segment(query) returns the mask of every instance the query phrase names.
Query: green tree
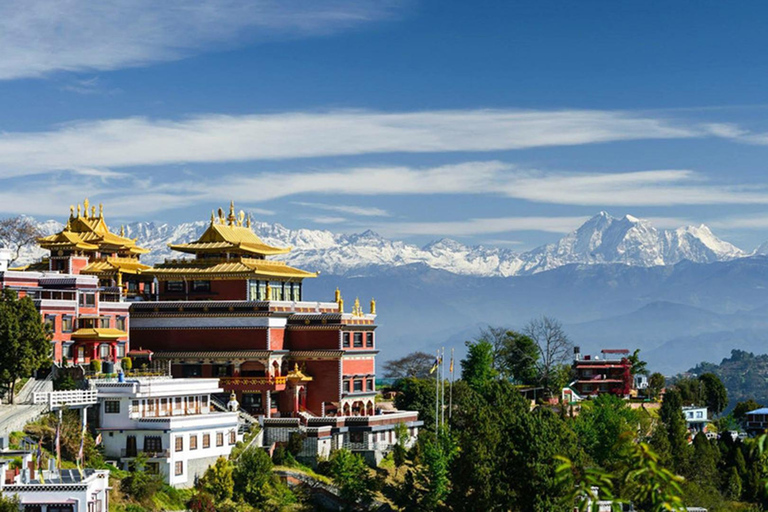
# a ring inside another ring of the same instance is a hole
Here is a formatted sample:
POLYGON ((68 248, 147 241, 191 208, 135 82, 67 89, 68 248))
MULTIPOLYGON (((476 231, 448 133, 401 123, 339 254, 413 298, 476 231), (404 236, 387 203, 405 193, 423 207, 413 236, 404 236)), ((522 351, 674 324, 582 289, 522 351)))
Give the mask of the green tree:
POLYGON ((142 451, 133 461, 130 466, 130 471, 127 477, 121 479, 121 490, 126 494, 140 502, 146 502, 163 487, 163 480, 161 475, 154 473, 147 472, 147 456, 142 451))
POLYGON ((396 475, 402 466, 406 463, 407 451, 406 445, 408 437, 408 427, 403 423, 398 423, 394 429, 397 441, 392 450, 393 460, 396 470, 396 475))
POLYGON ((698 377, 703 386, 704 400, 707 408, 716 415, 719 415, 728 404, 727 390, 718 376, 713 373, 705 373, 698 377))
POLYGON ((354 508, 361 504, 365 505, 372 501, 374 493, 378 488, 378 483, 365 463, 362 457, 345 449, 334 451, 329 459, 328 470, 333 481, 340 491, 340 496, 350 508, 354 508))
POLYGON ((641 360, 639 355, 640 349, 636 349, 628 358, 631 364, 631 369, 632 375, 648 375, 647 362, 641 360))
POLYGON ((613 465, 619 455, 616 444, 634 436, 639 422, 638 414, 628 406, 624 400, 612 394, 599 394, 595 400, 583 407, 580 414, 573 422, 573 428, 581 445, 589 456, 601 467, 609 467, 613 465))
POLYGON ((506 332, 503 341, 501 352, 497 358, 500 362, 500 370, 507 376, 522 384, 533 384, 537 382, 538 378, 538 372, 537 365, 540 353, 534 340, 530 337, 521 333, 511 330, 506 332))
POLYGON ((234 490, 234 480, 233 476, 234 470, 230 461, 223 457, 219 457, 214 465, 208 468, 199 482, 199 489, 210 495, 217 501, 223 501, 232 498, 234 490))
POLYGON ((725 498, 736 501, 740 499, 742 491, 742 482, 736 467, 730 467, 727 474, 727 478, 724 492, 725 498))
POLYGON ((0 353, 4 355, 0 359, 0 380, 9 388, 10 402, 13 403, 15 392, 15 383, 20 378, 31 376, 34 370, 40 367, 51 357, 50 341, 50 334, 45 327, 32 299, 28 297, 18 299, 16 292, 5 288, 0 295, 0 353))
POLYGON ((468 349, 467 357, 461 361, 462 373, 462 379, 475 389, 479 389, 486 385, 492 380, 496 378, 498 374, 494 367, 494 354, 493 345, 486 340, 480 339, 473 342, 466 342, 468 349))
POLYGON ((270 486, 272 479, 272 462, 268 454, 262 449, 252 447, 242 452, 235 465, 232 476, 234 484, 234 495, 257 508, 269 499, 270 493, 270 486))
POLYGON ((20 501, 17 495, 9 496, 0 495, 0 512, 18 512, 21 506, 20 501))
POLYGON ((683 404, 679 390, 673 388, 666 391, 660 410, 660 418, 665 427, 673 464, 678 471, 682 469, 688 458, 687 425, 682 409, 683 404))
POLYGON ((420 441, 422 445, 419 458, 419 464, 410 470, 404 481, 404 487, 400 494, 406 498, 401 500, 401 504, 408 510, 420 510, 429 511, 442 510, 445 506, 444 502, 450 490, 450 484, 449 465, 456 451, 452 438, 445 429, 441 429, 437 436, 430 434, 423 437, 420 441))
POLYGON ((748 399, 748 400, 737 403, 732 412, 734 418, 739 421, 743 420, 748 412, 764 407, 752 399, 748 399))
POLYGON ((396 386, 398 393, 395 397, 394 404, 397 409, 404 410, 419 411, 419 419, 423 421, 426 426, 434 425, 435 419, 435 406, 436 392, 435 379, 425 379, 408 378, 399 380, 396 386))
POLYGON ((666 383, 666 378, 660 373, 656 372, 650 375, 649 380, 648 393, 650 397, 655 400, 660 396, 660 394, 666 383))

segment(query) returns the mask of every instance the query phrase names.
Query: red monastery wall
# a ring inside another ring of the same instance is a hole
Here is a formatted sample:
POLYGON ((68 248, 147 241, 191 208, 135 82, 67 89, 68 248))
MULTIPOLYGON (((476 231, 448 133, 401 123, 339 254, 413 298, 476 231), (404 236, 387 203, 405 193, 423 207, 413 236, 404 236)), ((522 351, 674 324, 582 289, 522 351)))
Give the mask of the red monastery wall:
POLYGON ((343 373, 346 375, 352 375, 361 374, 365 375, 374 373, 374 358, 372 357, 368 359, 348 359, 342 360, 343 373))
POLYGON ((254 329, 171 329, 143 330, 131 329, 131 347, 147 349, 155 351, 185 351, 198 350, 202 351, 221 350, 236 350, 247 349, 262 350, 266 349, 266 328, 254 329))
POLYGON ((291 350, 301 350, 322 349, 339 350, 339 330, 298 330, 292 329, 288 331, 287 344, 287 348, 291 350))
POLYGON ((325 361, 305 361, 305 373, 313 377, 314 380, 308 384, 307 406, 314 414, 320 414, 323 402, 338 402, 340 394, 339 383, 339 362, 336 360, 327 360, 325 361))
POLYGON ((269 330, 270 332, 270 350, 283 350, 284 346, 285 336, 285 329, 281 328, 277 329, 273 328, 269 330))

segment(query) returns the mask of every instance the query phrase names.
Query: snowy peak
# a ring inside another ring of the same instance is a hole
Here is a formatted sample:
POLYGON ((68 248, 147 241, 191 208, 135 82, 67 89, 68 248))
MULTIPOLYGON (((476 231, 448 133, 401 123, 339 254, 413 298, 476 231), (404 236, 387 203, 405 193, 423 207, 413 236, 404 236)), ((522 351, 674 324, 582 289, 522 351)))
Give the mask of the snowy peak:
MULTIPOLYGON (((658 230, 649 221, 630 216, 614 217, 602 211, 556 242, 522 253, 496 247, 470 246, 446 237, 421 247, 400 241, 389 240, 370 230, 355 234, 339 234, 324 230, 299 229, 293 230, 279 224, 255 222, 252 229, 265 243, 276 246, 289 246, 294 249, 282 258, 289 264, 312 271, 341 275, 372 267, 392 267, 417 264, 462 275, 503 277, 533 274, 571 264, 595 264, 618 263, 634 266, 670 265, 685 260, 703 263, 729 260, 746 256, 745 252, 715 236, 707 226, 686 226, 671 230, 658 230)), ((139 245, 152 250, 141 259, 150 264, 181 255, 173 253, 167 245, 196 240, 208 226, 207 220, 180 224, 135 222, 125 226, 127 236, 137 239, 139 245)), ((35 261, 46 254, 36 248, 24 252, 20 263, 35 261)), ((38 224, 48 234, 61 230, 62 225, 54 220, 38 224)), ((768 254, 768 242, 758 250, 758 254, 768 254)))

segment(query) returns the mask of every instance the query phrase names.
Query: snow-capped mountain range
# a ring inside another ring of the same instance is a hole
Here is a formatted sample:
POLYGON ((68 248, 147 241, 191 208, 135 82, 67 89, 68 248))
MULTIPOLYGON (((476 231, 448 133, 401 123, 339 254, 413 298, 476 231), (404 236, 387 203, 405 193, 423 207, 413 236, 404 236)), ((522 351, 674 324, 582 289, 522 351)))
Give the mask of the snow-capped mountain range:
MULTIPOLYGON (((341 275, 372 267, 393 267, 417 263, 458 274, 485 277, 504 277, 533 274, 571 264, 595 264, 616 263, 645 267, 674 264, 684 260, 702 263, 730 260, 752 255, 716 237, 706 225, 688 226, 670 230, 656 229, 650 222, 627 215, 620 218, 601 212, 556 242, 523 253, 496 247, 468 246, 451 239, 442 239, 421 247, 400 241, 386 239, 371 231, 355 234, 336 234, 326 230, 289 229, 279 224, 256 222, 252 228, 265 243, 278 246, 292 246, 294 250, 284 258, 288 263, 297 267, 326 274, 341 275)), ((186 242, 198 238, 208 225, 207 221, 177 224, 138 222, 126 225, 126 235, 138 239, 138 244, 153 251, 141 259, 150 264, 168 258, 185 256, 173 253, 166 244, 186 242)), ((52 233, 62 228, 62 224, 51 220, 40 223, 41 231, 52 233)), ((23 253, 21 261, 28 262, 43 256, 43 251, 36 248, 23 253)), ((756 253, 768 252, 768 243, 765 248, 756 253)))

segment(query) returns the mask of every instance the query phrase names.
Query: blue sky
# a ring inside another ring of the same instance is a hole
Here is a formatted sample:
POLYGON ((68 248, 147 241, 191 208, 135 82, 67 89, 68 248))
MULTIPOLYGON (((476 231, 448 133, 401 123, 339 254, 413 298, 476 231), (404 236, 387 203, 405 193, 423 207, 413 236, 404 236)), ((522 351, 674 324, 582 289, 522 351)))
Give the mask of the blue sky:
POLYGON ((385 235, 420 243, 446 236, 468 243, 498 244, 522 250, 557 238, 601 210, 651 219, 659 227, 706 223, 721 237, 747 250, 768 240, 768 185, 764 179, 768 156, 766 20, 768 5, 761 2, 618 2, 416 1, 207 0, 188 5, 180 0, 105 0, 100 2, 37 0, 0 3, 0 213, 65 219, 69 205, 83 200, 103 201, 111 223, 135 220, 200 221, 231 199, 263 220, 286 225, 349 232, 371 228, 385 235))

